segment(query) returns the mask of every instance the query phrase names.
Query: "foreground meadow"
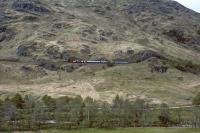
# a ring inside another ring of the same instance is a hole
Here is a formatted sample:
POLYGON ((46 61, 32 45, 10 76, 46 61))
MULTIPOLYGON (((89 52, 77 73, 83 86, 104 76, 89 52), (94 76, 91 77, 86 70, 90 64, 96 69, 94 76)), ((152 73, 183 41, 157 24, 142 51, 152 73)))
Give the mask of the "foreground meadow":
POLYGON ((55 130, 50 130, 40 132, 42 133, 200 133, 200 129, 192 129, 176 128, 128 128, 126 129, 109 129, 111 130, 107 129, 87 129, 72 131, 67 131, 55 130))

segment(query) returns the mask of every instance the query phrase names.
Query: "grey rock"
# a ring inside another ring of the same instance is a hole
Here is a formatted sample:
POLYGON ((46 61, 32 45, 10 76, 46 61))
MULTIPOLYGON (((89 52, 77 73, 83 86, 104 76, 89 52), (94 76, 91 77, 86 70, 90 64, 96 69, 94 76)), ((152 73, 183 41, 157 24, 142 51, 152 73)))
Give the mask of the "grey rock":
POLYGON ((166 66, 161 66, 163 65, 159 66, 161 65, 155 65, 151 67, 151 72, 153 72, 166 73, 168 69, 168 67, 166 66))
POLYGON ((146 51, 142 51, 136 54, 135 54, 131 57, 129 57, 129 61, 130 63, 133 62, 141 62, 154 57, 161 59, 163 59, 165 58, 161 55, 153 51, 149 50, 144 50, 146 51))
POLYGON ((47 75, 47 72, 41 67, 27 66, 22 66, 20 69, 21 71, 27 74, 37 74, 39 76, 43 76, 47 75))
POLYGON ((106 13, 104 9, 105 8, 99 7, 95 7, 94 12, 100 15, 105 15, 106 13))
POLYGON ((51 58, 56 59, 61 59, 62 57, 62 53, 61 55, 60 48, 58 46, 52 45, 53 46, 49 46, 46 50, 47 55, 51 58))
POLYGON ((0 29, 0 33, 5 32, 7 31, 7 27, 5 26, 1 26, 0 29))
POLYGON ((85 47, 79 51, 83 54, 87 54, 88 56, 91 52, 90 47, 87 46, 83 46, 85 47))
POLYGON ((6 38, 6 34, 4 33, 0 33, 0 42, 3 42, 6 38))
POLYGON ((109 37, 113 35, 113 33, 114 32, 110 31, 99 30, 100 36, 109 37))
POLYGON ((7 19, 6 15, 2 12, 0 12, 0 22, 2 22, 6 20, 7 20, 7 19))
POLYGON ((12 8, 18 11, 29 12, 42 14, 46 14, 50 12, 49 9, 48 9, 40 4, 40 2, 36 0, 17 0, 13 3, 12 8))
POLYGON ((131 49, 127 49, 126 54, 126 55, 130 56, 134 55, 135 51, 131 49))
POLYGON ((165 2, 161 0, 142 0, 144 1, 139 0, 135 0, 135 2, 133 4, 125 5, 124 10, 127 14, 131 15, 133 14, 137 14, 143 12, 147 12, 159 14, 169 14, 174 12, 172 11, 177 11, 185 9, 184 7, 177 2, 173 1, 165 1, 165 2))
POLYGON ((5 41, 5 40, 8 41, 15 37, 16 34, 13 29, 9 28, 5 26, 1 26, 3 27, 0 27, 0 42, 5 41))
POLYGON ((41 58, 37 59, 36 58, 35 64, 48 70, 55 71, 59 69, 59 67, 56 62, 49 60, 41 58))
POLYGON ((40 19, 38 17, 34 16, 26 16, 22 19, 25 21, 29 21, 33 22, 34 21, 38 21, 40 19))
POLYGON ((69 51, 64 50, 62 53, 62 59, 63 59, 67 61, 69 60, 70 56, 68 52, 69 51))
POLYGON ((36 43, 31 43, 33 42, 28 43, 28 42, 24 44, 21 44, 17 49, 17 55, 20 56, 31 56, 32 52, 36 51, 36 43))
POLYGON ((66 72, 73 72, 74 70, 74 69, 73 65, 65 65, 61 67, 62 70, 66 72))
POLYGON ((181 43, 185 43, 186 39, 187 40, 184 35, 184 31, 180 29, 173 29, 169 30, 163 33, 165 34, 169 37, 176 41, 181 43))

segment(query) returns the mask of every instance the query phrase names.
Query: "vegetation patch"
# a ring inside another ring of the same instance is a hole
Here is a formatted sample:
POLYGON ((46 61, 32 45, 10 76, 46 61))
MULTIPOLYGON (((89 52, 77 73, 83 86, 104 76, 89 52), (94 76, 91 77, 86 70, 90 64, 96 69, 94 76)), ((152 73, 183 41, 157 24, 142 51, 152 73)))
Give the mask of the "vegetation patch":
POLYGON ((31 95, 21 96, 18 92, 15 96, 11 97, 1 98, 0 103, 0 131, 29 131, 54 129, 67 130, 72 130, 86 128, 91 128, 112 129, 134 127, 169 127, 173 126, 178 127, 200 127, 200 122, 198 121, 200 118, 199 111, 199 107, 194 106, 182 107, 170 107, 166 104, 157 105, 153 105, 141 99, 136 99, 135 101, 131 101, 122 97, 118 95, 113 99, 112 103, 98 102, 89 97, 83 99, 79 95, 72 98, 65 96, 57 98, 53 98, 50 96, 46 95, 38 99, 38 98, 31 95))

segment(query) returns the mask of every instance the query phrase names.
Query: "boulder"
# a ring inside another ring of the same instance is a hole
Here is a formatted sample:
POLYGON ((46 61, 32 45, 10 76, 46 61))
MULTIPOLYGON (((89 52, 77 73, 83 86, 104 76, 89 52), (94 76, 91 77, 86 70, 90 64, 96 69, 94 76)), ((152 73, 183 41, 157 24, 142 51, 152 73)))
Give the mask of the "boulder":
POLYGON ((46 49, 46 51, 47 54, 50 58, 55 59, 61 59, 62 57, 62 53, 60 52, 60 48, 58 46, 54 45, 50 46, 46 49))
POLYGON ((94 12, 100 15, 105 15, 106 13, 104 8, 100 7, 95 7, 94 10, 94 12))
POLYGON ((184 31, 180 29, 173 29, 169 30, 163 33, 174 40, 178 42, 183 43, 187 40, 185 37, 184 31))
POLYGON ((102 36, 100 36, 99 39, 101 41, 107 42, 108 40, 106 37, 102 36))
POLYGON ((121 50, 117 50, 119 51, 114 51, 114 56, 117 57, 124 57, 124 52, 121 50))
POLYGON ((3 42, 6 38, 6 33, 0 33, 0 42, 3 42))
POLYGON ((63 60, 68 61, 70 57, 69 53, 67 52, 69 51, 64 50, 62 53, 62 59, 65 59, 63 60))
POLYGON ((151 71, 153 74, 153 72, 166 73, 168 69, 168 67, 166 66, 158 65, 154 65, 151 67, 151 71))
POLYGON ((100 30, 98 31, 99 35, 99 40, 102 41, 108 41, 108 40, 113 34, 113 32, 111 31, 100 30))
POLYGON ((0 29, 0 33, 6 32, 7 31, 7 27, 5 26, 1 26, 0 29))
POLYGON ((36 51, 37 47, 36 46, 37 44, 33 42, 27 42, 25 43, 20 45, 17 49, 17 55, 20 56, 31 56, 34 51, 36 51))
POLYGON ((147 61, 149 62, 148 65, 150 68, 152 73, 156 72, 159 73, 166 73, 168 69, 168 66, 164 63, 163 62, 163 61, 155 57, 152 58, 147 61))
POLYGON ((91 52, 90 47, 85 45, 84 44, 84 48, 83 48, 79 51, 83 54, 89 55, 91 52))
POLYGON ((133 56, 135 52, 132 48, 127 48, 126 55, 129 56, 133 56))
POLYGON ((81 33, 83 37, 87 37, 85 36, 96 34, 96 30, 97 28, 94 24, 93 26, 89 26, 84 28, 81 33))
POLYGON ((56 62, 49 60, 41 58, 37 59, 36 58, 35 64, 48 70, 55 71, 59 69, 59 67, 56 62))
POLYGON ((32 66, 23 66, 19 69, 26 74, 37 74, 39 76, 46 76, 47 74, 47 73, 42 67, 32 66))
POLYGON ((141 62, 154 57, 161 59, 165 59, 164 58, 163 56, 159 54, 154 51, 150 50, 143 50, 145 51, 140 51, 139 53, 132 55, 134 56, 129 57, 129 61, 130 63, 133 62, 141 62))
POLYGON ((99 30, 99 32, 100 36, 109 37, 113 35, 113 33, 114 32, 110 31, 99 30))
POLYGON ((61 67, 62 70, 66 72, 73 72, 74 70, 74 69, 73 65, 65 65, 61 67))
POLYGON ((8 41, 12 39, 15 35, 16 34, 13 29, 9 28, 6 26, 1 26, 0 29, 0 42, 5 41, 5 40, 8 41))
POLYGON ((141 13, 142 12, 154 13, 159 14, 172 14, 173 12, 174 11, 183 9, 185 8, 176 2, 168 1, 167 0, 164 2, 161 0, 142 0, 144 1, 138 0, 133 0, 136 1, 132 4, 128 4, 124 6, 124 11, 129 15, 136 15, 141 13))
POLYGON ((28 21, 32 22, 40 20, 39 19, 39 18, 35 16, 27 16, 23 17, 24 22, 25 21, 28 21))
POLYGON ((50 12, 49 9, 41 5, 39 1, 37 0, 16 0, 12 5, 12 7, 14 10, 26 12, 30 12, 40 14, 46 14, 50 12))
POLYGON ((64 22, 56 22, 58 23, 54 23, 52 27, 54 29, 65 29, 72 28, 72 25, 64 22))
POLYGON ((6 20, 7 19, 6 15, 2 12, 0 12, 0 22, 2 22, 6 20))
POLYGON ((200 34, 200 28, 198 28, 197 33, 199 36, 200 34))

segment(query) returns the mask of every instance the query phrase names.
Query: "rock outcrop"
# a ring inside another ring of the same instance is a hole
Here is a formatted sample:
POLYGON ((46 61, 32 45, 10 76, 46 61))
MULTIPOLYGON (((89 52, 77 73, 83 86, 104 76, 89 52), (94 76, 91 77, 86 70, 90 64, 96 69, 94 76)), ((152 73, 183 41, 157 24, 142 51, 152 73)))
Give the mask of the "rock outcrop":
POLYGON ((60 52, 60 48, 58 46, 54 45, 50 46, 46 49, 46 51, 47 54, 50 58, 55 59, 61 59, 62 57, 62 53, 60 52))
POLYGON ((13 3, 12 8, 18 11, 28 12, 40 14, 46 14, 50 12, 51 11, 47 8, 41 5, 39 0, 17 0, 13 3))
POLYGON ((36 42, 24 42, 18 46, 17 51, 17 55, 20 56, 30 56, 34 53, 33 52, 37 51, 40 47, 38 43, 36 42))
POLYGON ((166 73, 168 69, 168 67, 167 66, 159 65, 154 65, 151 67, 151 71, 152 73, 155 72, 162 73, 166 73))
POLYGON ((12 40, 10 39, 14 38, 15 34, 14 30, 10 28, 9 28, 6 26, 0 26, 0 42, 12 40))
POLYGON ((188 40, 187 39, 184 35, 184 31, 180 29, 172 29, 164 33, 165 34, 169 37, 175 41, 182 43, 186 43, 184 42, 188 40))
POLYGON ((0 23, 6 20, 7 19, 6 15, 2 12, 0 12, 0 23))
POLYGON ((47 73, 42 67, 34 66, 23 66, 19 69, 26 74, 34 74, 38 76, 46 76, 47 74, 47 73))
POLYGON ((41 58, 37 58, 39 59, 36 59, 35 64, 48 70, 55 71, 59 69, 59 65, 55 62, 51 60, 41 58))
POLYGON ((129 58, 129 62, 131 63, 132 62, 138 62, 136 63, 141 62, 147 60, 151 58, 155 58, 154 57, 161 59, 163 59, 165 58, 161 55, 153 51, 149 50, 144 50, 146 51, 142 51, 138 53, 133 55, 133 56, 129 58))

